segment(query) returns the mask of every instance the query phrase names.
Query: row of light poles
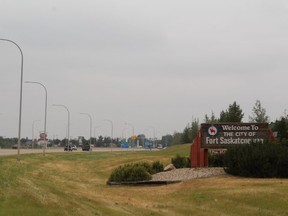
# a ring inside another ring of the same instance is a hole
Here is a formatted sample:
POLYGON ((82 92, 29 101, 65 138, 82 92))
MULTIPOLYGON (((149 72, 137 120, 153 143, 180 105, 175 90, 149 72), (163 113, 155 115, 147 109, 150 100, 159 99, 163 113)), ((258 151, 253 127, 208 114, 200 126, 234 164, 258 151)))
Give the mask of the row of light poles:
MULTIPOLYGON (((19 45, 15 42, 11 40, 7 39, 1 39, 0 37, 0 41, 8 42, 13 44, 19 49, 21 56, 21 65, 20 70, 21 74, 20 79, 20 92, 19 113, 18 133, 17 154, 17 160, 20 160, 20 151, 21 131, 22 111, 22 105, 23 85, 23 64, 24 62, 23 53, 19 45)), ((47 126, 47 95, 47 90, 44 84, 43 84, 39 82, 31 81, 27 81, 24 83, 32 84, 36 84, 40 85, 44 88, 45 92, 45 102, 44 133, 44 142, 43 155, 45 155, 45 150, 47 147, 47 130, 46 132, 47 126)), ((70 142, 70 114, 69 110, 65 105, 61 104, 53 104, 53 106, 57 106, 65 108, 68 114, 68 125, 67 131, 68 135, 67 144, 68 146, 70 142)), ((90 120, 90 144, 91 146, 92 130, 92 118, 90 114, 86 113, 80 113, 80 114, 88 116, 90 120)), ((104 119, 104 121, 110 122, 111 126, 111 142, 110 146, 112 151, 113 130, 113 123, 112 121, 108 119, 104 119)), ((40 120, 34 120, 32 126, 32 141, 33 143, 34 131, 34 123, 40 120)), ((130 126, 133 130, 133 137, 134 135, 134 127, 132 124, 126 123, 125 124, 130 126)), ((154 130, 154 137, 155 135, 155 128, 154 130)))
MULTIPOLYGON (((23 68, 24 60, 23 53, 19 45, 15 42, 11 40, 7 39, 0 38, 0 41, 8 42, 13 44, 19 49, 21 56, 21 66, 20 70, 21 74, 20 79, 20 95, 19 110, 19 114, 18 133, 17 152, 17 159, 19 162, 20 158, 20 147, 21 135, 22 107, 23 84, 23 68)), ((47 147, 47 134, 46 130, 47 110, 47 90, 45 86, 41 83, 39 82, 29 81, 25 82, 27 83, 31 83, 41 85, 45 90, 45 111, 44 130, 44 136, 45 146, 43 149, 43 153, 45 156, 45 150, 47 147)), ((67 110, 68 114, 68 145, 69 143, 69 139, 70 137, 69 132, 70 118, 70 114, 68 109, 66 106, 59 104, 54 104, 54 106, 61 106, 65 108, 67 110)), ((34 130, 34 121, 33 124, 33 129, 31 130, 34 130)))
MULTIPOLYGON (((19 114, 18 133, 17 152, 17 159, 19 162, 20 158, 20 147, 21 135, 22 107, 23 84, 23 69, 24 59, 22 50, 19 45, 15 42, 11 40, 7 39, 0 38, 0 41, 8 42, 13 44, 19 49, 21 56, 20 81, 20 95, 19 110, 19 114)), ((44 139, 45 145, 43 149, 43 155, 45 155, 45 150, 47 147, 47 133, 46 129, 47 111, 47 90, 45 86, 42 83, 33 81, 28 81, 24 83, 28 83, 41 85, 44 88, 45 92, 45 111, 44 130, 44 139)), ((67 107, 61 104, 54 104, 54 106, 59 106, 63 107, 67 110, 68 114, 68 145, 70 140, 70 137, 69 131, 70 123, 70 113, 67 107)), ((33 122, 32 131, 34 130, 34 123, 36 122, 33 122)), ((91 128, 92 126, 90 128, 90 141, 91 139, 91 128)), ((32 140, 33 139, 34 133, 32 136, 32 140)), ((92 125, 93 124, 91 122, 90 125, 92 125)))

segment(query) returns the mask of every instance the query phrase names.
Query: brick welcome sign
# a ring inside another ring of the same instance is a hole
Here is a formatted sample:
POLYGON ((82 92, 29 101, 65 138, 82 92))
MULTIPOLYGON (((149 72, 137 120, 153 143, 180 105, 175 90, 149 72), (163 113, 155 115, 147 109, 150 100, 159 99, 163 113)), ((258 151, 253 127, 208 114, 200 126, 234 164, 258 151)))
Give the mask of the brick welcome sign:
POLYGON ((267 123, 221 123, 217 124, 201 124, 201 148, 226 148, 232 145, 236 145, 249 144, 253 142, 264 142, 269 139, 269 129, 267 123))

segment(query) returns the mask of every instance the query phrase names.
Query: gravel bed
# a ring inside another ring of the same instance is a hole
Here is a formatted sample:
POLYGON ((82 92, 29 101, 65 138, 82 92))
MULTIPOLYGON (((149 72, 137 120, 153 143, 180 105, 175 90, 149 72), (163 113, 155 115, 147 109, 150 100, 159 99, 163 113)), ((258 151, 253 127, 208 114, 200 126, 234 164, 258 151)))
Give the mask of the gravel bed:
POLYGON ((221 167, 210 167, 206 168, 186 168, 176 169, 169 171, 159 173, 152 175, 152 181, 183 181, 198 178, 204 178, 222 175, 226 174, 223 168, 221 167))

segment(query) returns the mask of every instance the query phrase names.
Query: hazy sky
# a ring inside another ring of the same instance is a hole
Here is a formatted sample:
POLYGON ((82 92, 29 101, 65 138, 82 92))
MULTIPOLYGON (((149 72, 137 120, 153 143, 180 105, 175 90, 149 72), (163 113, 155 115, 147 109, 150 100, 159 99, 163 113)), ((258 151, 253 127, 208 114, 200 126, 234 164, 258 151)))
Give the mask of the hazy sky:
MULTIPOLYGON (((286 88, 288 80, 288 1, 282 0, 152 0, 6 0, 0 0, 0 37, 15 41, 24 52, 24 81, 34 81, 43 83, 48 91, 48 105, 47 128, 49 138, 62 138, 66 137, 67 119, 67 111, 62 107, 56 107, 51 104, 62 104, 68 107, 71 117, 70 134, 73 138, 82 135, 89 139, 89 117, 79 113, 89 113, 93 120, 93 134, 109 136, 111 125, 105 119, 113 120, 114 136, 132 136, 132 125, 136 134, 144 133, 149 137, 153 137, 153 127, 158 138, 181 130, 196 117, 201 123, 205 115, 214 112, 216 116, 236 100, 245 114, 243 121, 247 121, 258 98, 272 121, 281 116, 287 108, 288 95, 286 88)), ((0 41, 0 114, 0 136, 9 137, 17 137, 18 131, 20 78, 20 53, 16 46, 11 43, 0 41)), ((44 129, 44 88, 35 84, 23 84, 22 137, 32 137, 32 121, 41 120, 34 124, 35 134, 44 129)))

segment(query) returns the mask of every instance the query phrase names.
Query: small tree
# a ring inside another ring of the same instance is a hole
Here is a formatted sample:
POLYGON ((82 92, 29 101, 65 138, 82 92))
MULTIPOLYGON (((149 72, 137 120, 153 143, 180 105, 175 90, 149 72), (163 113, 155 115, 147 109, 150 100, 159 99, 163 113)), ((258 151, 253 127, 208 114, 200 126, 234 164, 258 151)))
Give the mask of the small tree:
POLYGON ((252 116, 249 116, 250 122, 261 123, 268 123, 269 119, 269 118, 266 114, 266 109, 262 107, 261 102, 258 100, 256 100, 256 102, 252 110, 252 116))
POLYGON ((171 146, 172 145, 173 137, 173 136, 168 134, 164 136, 162 136, 161 142, 164 146, 168 147, 166 146, 171 146))
POLYGON ((197 134, 199 130, 199 120, 193 118, 192 121, 191 125, 189 124, 188 123, 186 127, 185 127, 181 136, 181 142, 182 144, 187 143, 191 143, 197 135, 197 134))
POLYGON ((198 119, 194 119, 193 121, 192 119, 191 127, 190 131, 189 136, 190 141, 193 142, 194 138, 195 139, 200 128, 199 124, 199 120, 198 119))
POLYGON ((205 123, 210 123, 211 124, 219 122, 219 119, 216 118, 214 113, 212 110, 211 115, 211 117, 209 117, 206 113, 204 120, 205 123))
POLYGON ((184 129, 182 134, 181 137, 181 144, 189 143, 191 142, 189 134, 190 134, 191 129, 189 123, 184 129))
POLYGON ((182 144, 181 143, 181 141, 182 133, 176 132, 174 132, 173 136, 172 145, 182 144))
POLYGON ((281 120, 277 120, 274 125, 272 130, 277 132, 277 137, 279 141, 286 140, 288 139, 288 120, 286 118, 282 117, 281 120))
POLYGON ((229 105, 229 107, 226 111, 222 111, 220 114, 220 118, 219 121, 222 122, 241 122, 244 115, 244 112, 243 114, 242 110, 238 104, 237 106, 236 100, 234 103, 229 105))

